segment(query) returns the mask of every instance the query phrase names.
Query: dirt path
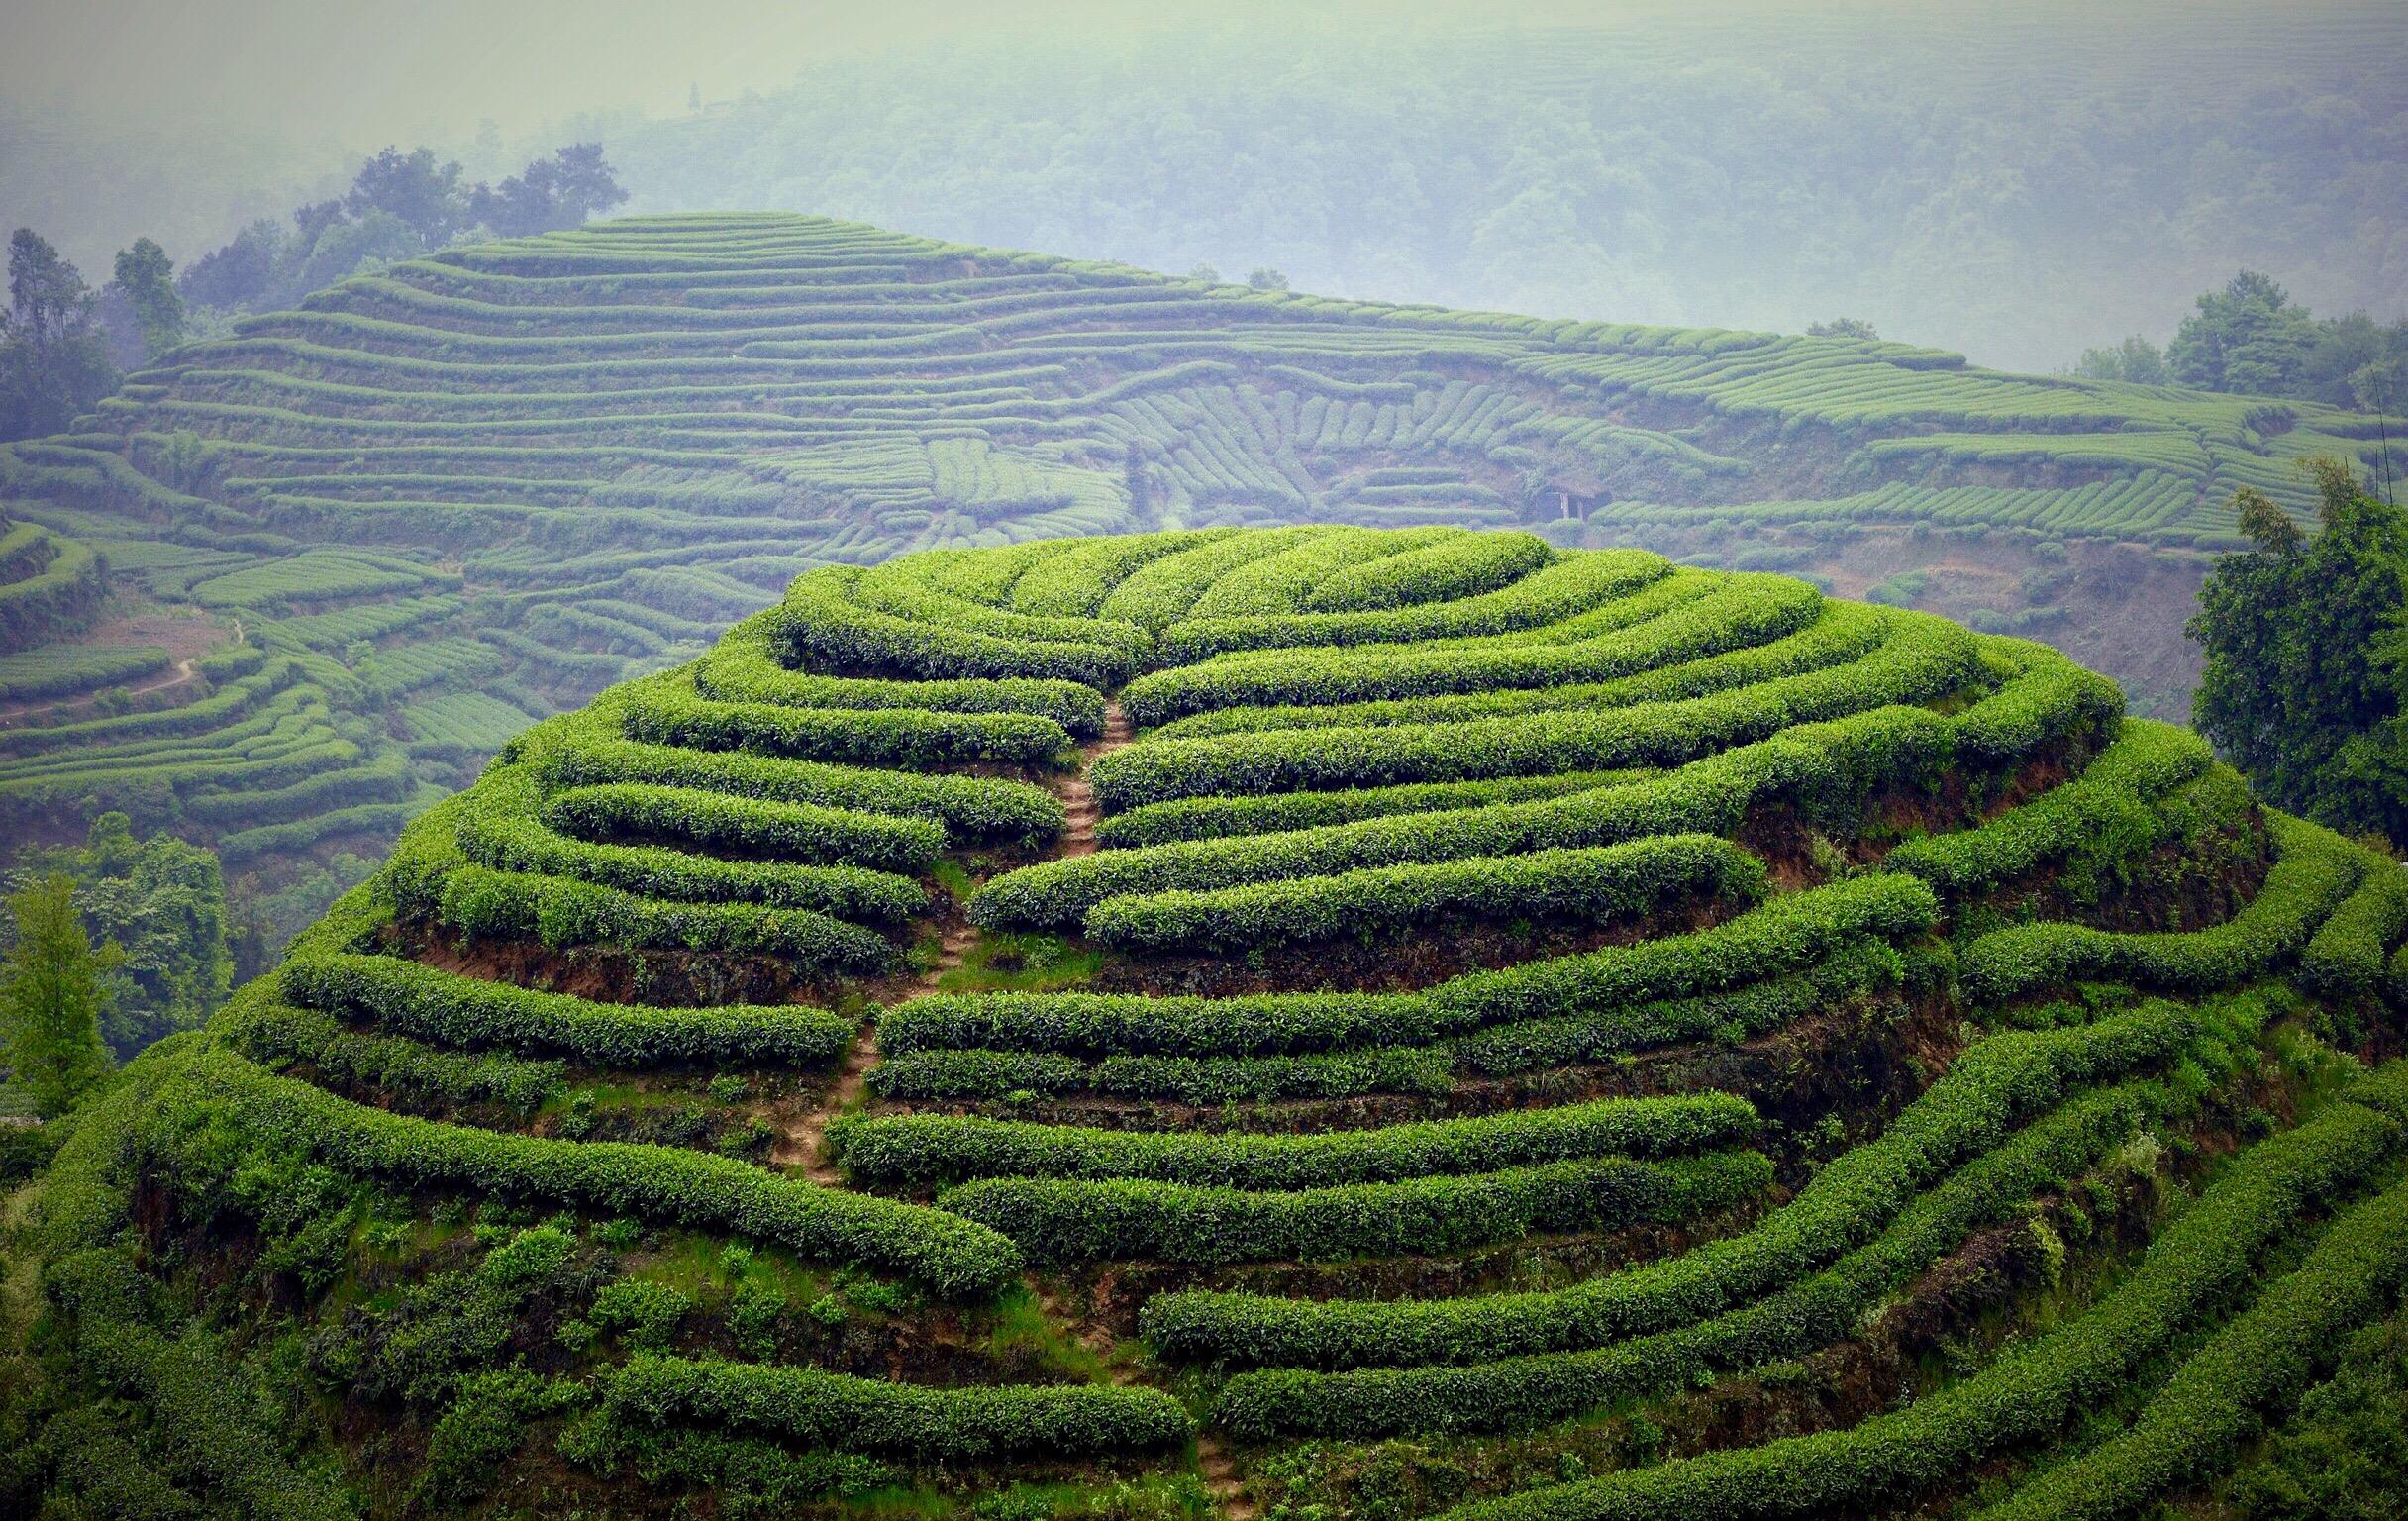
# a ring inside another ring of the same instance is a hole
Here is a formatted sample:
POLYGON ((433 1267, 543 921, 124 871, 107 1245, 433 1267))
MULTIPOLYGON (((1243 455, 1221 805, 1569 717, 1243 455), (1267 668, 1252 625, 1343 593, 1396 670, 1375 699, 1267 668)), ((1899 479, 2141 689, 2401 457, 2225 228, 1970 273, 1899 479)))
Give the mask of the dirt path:
MULTIPOLYGON (((15 723, 26 720, 68 719, 84 716, 98 709, 96 694, 88 694, 55 701, 40 701, 0 705, 0 722, 15 723)), ((168 671, 144 683, 125 688, 128 698, 139 697, 193 683, 197 679, 195 662, 190 659, 175 660, 168 671)))
MULTIPOLYGON (((788 1124, 772 1157, 774 1163, 799 1166, 811 1182, 828 1187, 846 1186, 842 1173, 824 1154, 827 1125, 858 1100, 879 1053, 874 1019, 863 1024, 834 1081, 811 1107, 788 1124)), ((1117 701, 1107 701, 1103 734, 1082 748, 1080 769, 1056 778, 1053 788, 1064 803, 1065 823, 1055 855, 1068 857, 1094 854, 1100 809, 1086 773, 1096 758, 1129 745, 1134 737, 1133 727, 1117 701)), ((1226 1521, 1255 1521, 1260 1509, 1244 1493, 1228 1445, 1210 1430, 1198 1430, 1196 1449, 1200 1475, 1226 1521)), ((1108 1335, 1080 1332, 1069 1309, 1057 1294, 1033 1276, 1028 1281, 1048 1319, 1067 1327, 1080 1343, 1106 1361, 1109 1378, 1118 1385, 1135 1381, 1130 1369, 1112 1357, 1114 1343, 1108 1335)), ((899 995, 906 999, 936 992, 941 977, 960 964, 976 934, 966 923, 949 924, 936 961, 899 995)))
POLYGON ((1065 805, 1065 825, 1057 856, 1072 857, 1093 854, 1097 848, 1095 831, 1101 811, 1086 773, 1096 758, 1127 746, 1133 738, 1133 727, 1117 700, 1106 701, 1105 724, 1101 737, 1081 748, 1082 762, 1079 770, 1062 778, 1054 789, 1065 805))
POLYGON ((1199 1429, 1196 1443, 1199 1470, 1208 1490, 1219 1504, 1222 1515, 1229 1521, 1254 1521, 1259 1510, 1244 1492, 1236 1472, 1235 1462, 1225 1444, 1212 1430, 1199 1429))
MULTIPOLYGON (((825 1155, 827 1125, 858 1100, 879 1055, 875 1019, 864 1022, 836 1077, 815 1104, 787 1124, 770 1160, 784 1166, 800 1165, 809 1180, 824 1186, 843 1186, 843 1174, 825 1155)), ((1084 773, 1096 757, 1129 744, 1134 730, 1116 701, 1107 701, 1103 735, 1081 749, 1081 768, 1058 779, 1054 788, 1065 804, 1065 825, 1057 854, 1064 856, 1090 855, 1096 850, 1095 829, 1100 811, 1084 773)), ((899 1001, 934 993, 943 975, 959 966, 976 934, 967 924, 957 922, 947 927, 936 962, 900 993, 899 1001)))

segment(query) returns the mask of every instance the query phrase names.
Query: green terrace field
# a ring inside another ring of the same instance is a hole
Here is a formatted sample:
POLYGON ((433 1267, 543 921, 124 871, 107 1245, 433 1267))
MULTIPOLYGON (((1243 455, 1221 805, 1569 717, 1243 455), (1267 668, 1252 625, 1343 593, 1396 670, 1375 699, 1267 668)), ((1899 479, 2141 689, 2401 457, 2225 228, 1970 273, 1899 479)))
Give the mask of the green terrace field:
POLYGON ((804 216, 643 219, 448 253, 351 281, 170 355, 65 436, 0 449, 0 510, 15 522, 0 559, 0 654, 40 652, 44 707, 0 717, 0 809, 17 829, 72 833, 77 817, 112 806, 269 862, 331 843, 374 846, 516 729, 628 677, 687 659, 805 571, 930 548, 999 547, 1054 536, 1319 522, 1387 529, 1523 527, 1556 548, 1641 543, 1700 564, 1815 572, 1841 591, 1958 611, 1985 627, 2035 632, 2137 680, 2151 704, 2176 712, 2189 667, 2177 631, 2205 552, 2233 542, 2227 496, 2247 482, 2305 512, 2297 456, 2373 450, 2379 421, 2297 405, 1991 372, 1907 345, 1545 320, 1266 292, 1037 254, 966 248, 804 216), (124 657, 82 649, 103 567, 115 608, 196 613, 217 661, 123 707, 124 657))
MULTIPOLYGON (((864 1514, 945 1517, 2101 1517, 2233 1499, 2326 1380, 2408 1321, 2408 1069, 2395 1061, 2408 976, 2408 877, 2394 860, 2258 804, 2189 732, 2128 715, 2118 687, 2046 647, 1765 574, 1684 567, 1647 550, 1565 550, 1537 532, 1329 525, 1033 540, 815 568, 712 647, 509 739, 475 784, 411 823, 388 862, 202 1031, 153 1047, 71 1129, 28 1194, 10 1272, 43 1318, 16 1368, 19 1504, 117 1515, 141 1495, 246 1514, 864 1514)), ((407 708, 411 747, 482 748, 507 719, 454 693, 407 708)), ((328 720, 294 680, 254 704, 328 720)))

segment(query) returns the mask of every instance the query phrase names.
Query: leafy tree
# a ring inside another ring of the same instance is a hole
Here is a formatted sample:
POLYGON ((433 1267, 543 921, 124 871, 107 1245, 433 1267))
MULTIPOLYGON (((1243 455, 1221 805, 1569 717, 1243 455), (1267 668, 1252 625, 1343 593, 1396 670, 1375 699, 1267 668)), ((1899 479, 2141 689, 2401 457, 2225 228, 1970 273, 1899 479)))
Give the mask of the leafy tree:
POLYGON ((5 1016, 12 1083, 30 1099, 36 1112, 46 1119, 61 1114, 106 1076, 111 1065, 100 1035, 100 1020, 109 1000, 107 979, 113 959, 108 948, 95 952, 74 905, 72 881, 54 872, 12 894, 8 901, 14 920, 14 943, 6 967, 0 969, 0 1016, 5 1016))
POLYGON ((2185 630, 2204 647, 2206 664, 2193 704, 2194 722, 2271 802, 2335 827, 2408 841, 2408 736, 2400 722, 2402 690, 2408 683, 2408 635, 2399 624, 2408 603, 2408 528, 2399 511, 2362 493, 2347 463, 2320 458, 2309 463, 2320 494, 2320 532, 2311 540, 2271 501, 2248 487, 2235 494, 2243 530, 2256 548, 2221 559, 2201 590, 2199 610, 2185 630))
POLYGON ((231 988, 234 969, 222 869, 214 854, 162 832, 138 843, 124 814, 111 811, 92 821, 84 847, 21 852, 19 880, 62 877, 73 883, 75 904, 88 927, 117 951, 115 993, 101 1029, 110 1047, 127 1058, 168 1033, 200 1026, 224 1001, 231 988))
POLYGON ((2084 378, 2163 385, 2170 377, 2164 352, 2142 336, 2133 334, 2116 347, 2086 349, 2072 370, 2084 378))
POLYGON ((1806 330, 1807 336, 1874 341, 1879 336, 1872 323, 1863 319, 1851 317, 1838 317, 1828 321, 1811 323, 1806 330))
POLYGON ((341 206, 355 221, 382 212, 409 230, 426 250, 440 248, 467 222, 467 203, 460 184, 461 167, 456 161, 438 165, 433 150, 422 147, 405 155, 390 146, 361 166, 341 206))
POLYGON ((250 225, 230 243, 190 263, 178 278, 176 286, 185 300, 196 305, 224 309, 254 307, 262 302, 270 291, 286 240, 282 227, 273 220, 262 219, 250 225))
POLYGON ((1249 274, 1247 284, 1256 290, 1286 290, 1290 287, 1287 277, 1278 269, 1266 267, 1257 267, 1249 274))
POLYGON ((184 319, 183 303, 174 285, 172 264, 159 245, 147 237, 116 255, 113 284, 131 304, 148 357, 154 358, 181 342, 184 319))
POLYGON ((117 376, 108 361, 95 311, 95 298, 75 267, 33 231, 21 228, 12 236, 9 252, 10 308, 0 323, 0 438, 29 438, 61 431, 79 414, 115 388, 117 376))
POLYGON ((2292 302, 2283 287, 2263 273, 2242 269, 2223 289, 2202 294, 2196 301, 2196 312, 2183 321, 2167 351, 2167 363, 2176 379, 2212 390, 2276 395, 2296 394, 2315 336, 2313 320, 2305 308, 2292 302))
POLYGON ((503 180, 497 188, 479 184, 468 200, 472 219, 509 238, 576 227, 629 198, 602 155, 600 143, 583 143, 561 148, 549 159, 534 159, 519 175, 503 180))

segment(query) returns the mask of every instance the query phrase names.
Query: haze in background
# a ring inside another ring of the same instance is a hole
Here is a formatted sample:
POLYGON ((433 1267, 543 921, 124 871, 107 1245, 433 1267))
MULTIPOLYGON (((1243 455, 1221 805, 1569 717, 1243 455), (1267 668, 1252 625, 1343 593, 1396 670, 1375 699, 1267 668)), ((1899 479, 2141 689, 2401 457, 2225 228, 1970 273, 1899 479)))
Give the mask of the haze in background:
POLYGON ((640 212, 742 207, 817 211, 945 238, 1244 276, 1272 266, 1301 289, 1589 318, 1788 330, 1842 314, 2009 367, 2052 368, 2128 332, 2166 337, 2196 294, 2245 265, 2265 269, 2319 313, 2408 311, 2408 5, 2369 0, 2275 6, 2163 0, 1941 7, 1884 0, 1839 5, 1216 5, 1207 12, 1088 5, 434 3, 183 5, 110 0, 14 21, 0 71, 0 224, 32 224, 102 278, 113 251, 148 233, 187 263, 251 219, 333 190, 364 152, 425 141, 489 176, 571 138, 600 139, 640 212))

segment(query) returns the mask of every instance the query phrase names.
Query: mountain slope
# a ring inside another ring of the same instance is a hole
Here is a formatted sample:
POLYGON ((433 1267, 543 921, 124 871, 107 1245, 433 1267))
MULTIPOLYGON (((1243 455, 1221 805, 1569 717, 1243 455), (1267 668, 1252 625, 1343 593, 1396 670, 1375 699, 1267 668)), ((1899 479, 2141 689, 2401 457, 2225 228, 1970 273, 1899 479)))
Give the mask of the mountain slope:
MULTIPOLYGON (((1327 520, 1372 525, 1527 526, 1558 545, 1643 542, 1706 562, 1825 573, 1840 590, 1950 608, 1993 627, 2041 632, 2174 701, 2189 668, 2176 630, 2198 571, 2189 552, 2231 543, 2230 489, 2256 483, 2304 512, 2295 456, 2371 449, 2375 421, 2308 407, 1989 372, 1905 345, 1545 321, 1267 292, 927 241, 809 217, 647 219, 450 253, 350 282, 139 376, 71 436, 0 450, 5 511, 100 555, 129 613, 173 613, 173 654, 214 655, 158 687, 114 696, 106 661, 77 655, 91 680, 0 716, 0 804, 18 830, 68 831, 94 807, 119 807, 218 843, 237 866, 378 841, 521 727, 630 673, 682 659, 813 565, 1061 534, 1327 520)), ((101 641, 159 646, 155 621, 100 630, 101 641)))
POLYGON ((2185 731, 2125 717, 2115 686, 2044 648, 1771 576, 1681 568, 1644 550, 1558 551, 1532 534, 1322 526, 1042 541, 815 570, 700 658, 529 730, 202 1034, 163 1042, 79 1116, 19 1213, 12 1324, 39 1328, 6 1371, 12 1497, 86 1514, 789 1513, 848 1501, 930 1516, 1592 1515, 2112 1514, 2215 1485, 2408 1281, 2408 1097, 2395 1049, 2408 890, 2396 862, 2265 809, 2185 731))

